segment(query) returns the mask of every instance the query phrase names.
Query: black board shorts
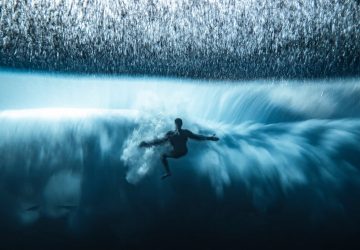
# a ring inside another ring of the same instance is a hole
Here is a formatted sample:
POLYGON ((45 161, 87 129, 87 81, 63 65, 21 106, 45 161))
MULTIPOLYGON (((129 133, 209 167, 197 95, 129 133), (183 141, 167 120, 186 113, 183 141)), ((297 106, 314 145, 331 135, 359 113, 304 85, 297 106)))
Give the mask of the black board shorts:
POLYGON ((166 156, 172 158, 179 158, 186 155, 187 153, 187 151, 172 151, 165 153, 166 156))

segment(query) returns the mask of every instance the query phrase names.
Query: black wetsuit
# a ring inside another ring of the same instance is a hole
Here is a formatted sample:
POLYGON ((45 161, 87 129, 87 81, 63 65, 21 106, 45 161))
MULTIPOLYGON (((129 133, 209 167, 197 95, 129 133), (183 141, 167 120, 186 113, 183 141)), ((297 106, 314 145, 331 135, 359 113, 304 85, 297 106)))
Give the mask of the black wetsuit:
POLYGON ((166 135, 162 138, 154 140, 150 142, 143 142, 139 145, 147 147, 150 146, 159 145, 169 141, 173 148, 170 152, 163 153, 161 156, 161 160, 165 168, 166 174, 162 177, 166 177, 170 175, 170 170, 168 165, 167 158, 179 158, 186 155, 188 151, 187 146, 187 142, 188 138, 196 140, 218 140, 218 138, 214 136, 207 136, 195 134, 188 130, 179 128, 174 131, 170 131, 166 133, 166 135))
POLYGON ((207 140, 208 138, 207 136, 199 135, 195 134, 190 131, 186 129, 177 129, 179 130, 171 131, 167 132, 164 139, 169 141, 173 148, 173 150, 166 154, 170 157, 174 158, 178 158, 187 154, 188 151, 187 146, 187 142, 188 138, 194 139, 197 140, 207 140))
POLYGON ((180 130, 176 131, 171 131, 167 132, 165 137, 168 139, 173 148, 173 150, 166 154, 170 157, 174 158, 178 158, 187 154, 188 151, 187 146, 187 142, 189 135, 191 132, 188 130, 180 130))

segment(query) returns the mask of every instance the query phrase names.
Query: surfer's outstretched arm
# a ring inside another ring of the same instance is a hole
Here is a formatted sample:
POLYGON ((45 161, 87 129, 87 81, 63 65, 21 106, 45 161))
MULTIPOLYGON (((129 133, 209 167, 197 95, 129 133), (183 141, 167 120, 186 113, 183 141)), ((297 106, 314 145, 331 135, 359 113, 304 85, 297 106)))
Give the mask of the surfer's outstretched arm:
POLYGON ((168 137, 164 136, 166 137, 155 139, 153 140, 148 142, 144 141, 143 141, 138 145, 141 147, 149 147, 163 144, 164 143, 168 140, 168 137))
POLYGON ((187 130, 188 137, 195 140, 208 140, 217 141, 220 139, 214 135, 210 136, 201 135, 190 132, 192 131, 187 130))

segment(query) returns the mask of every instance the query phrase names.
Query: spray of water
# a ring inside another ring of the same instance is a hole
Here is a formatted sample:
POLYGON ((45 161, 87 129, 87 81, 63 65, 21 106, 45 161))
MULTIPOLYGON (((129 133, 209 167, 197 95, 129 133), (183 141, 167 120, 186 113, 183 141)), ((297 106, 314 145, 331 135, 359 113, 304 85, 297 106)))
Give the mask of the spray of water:
POLYGON ((359 61, 360 42, 359 31, 360 7, 357 0, 342 1, 338 0, 293 0, 227 0, 223 1, 201 0, 190 0, 168 1, 157 0, 121 1, 109 0, 105 1, 61 0, 54 1, 46 0, 26 1, 8 0, 0 2, 0 65, 5 66, 49 70, 88 72, 167 75, 191 77, 236 79, 273 76, 282 77, 305 77, 360 74, 359 61))

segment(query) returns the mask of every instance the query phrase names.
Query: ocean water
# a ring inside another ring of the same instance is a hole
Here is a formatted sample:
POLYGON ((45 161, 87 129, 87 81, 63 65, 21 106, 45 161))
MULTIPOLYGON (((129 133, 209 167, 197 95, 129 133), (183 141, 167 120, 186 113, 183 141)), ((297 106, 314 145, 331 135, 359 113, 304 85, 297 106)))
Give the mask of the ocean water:
POLYGON ((0 76, 1 123, 0 138, 0 184, 2 245, 6 248, 64 247, 135 248, 167 249, 168 247, 212 249, 223 248, 231 249, 246 248, 316 248, 354 246, 360 223, 360 149, 358 145, 360 137, 360 87, 358 78, 323 80, 262 80, 231 82, 200 81, 165 78, 151 78, 83 76, 3 71, 0 76), (169 145, 143 149, 137 148, 140 141, 160 137, 173 128, 173 119, 181 116, 185 127, 197 133, 208 135, 215 134, 221 139, 217 142, 189 141, 189 154, 181 159, 169 161, 173 176, 165 180, 160 180, 163 170, 160 160, 161 153, 169 150, 169 145), (20 234, 22 241, 16 241, 20 234))
POLYGON ((2 0, 0 4, 0 249, 302 249, 360 249, 358 238, 360 231, 360 9, 359 0, 91 0, 2 0), (168 144, 145 149, 137 147, 141 141, 160 137, 173 128, 176 117, 183 118, 185 128, 199 134, 219 136, 220 141, 189 141, 189 152, 185 157, 169 161, 173 176, 160 180, 163 171, 159 156, 170 149, 168 144))

